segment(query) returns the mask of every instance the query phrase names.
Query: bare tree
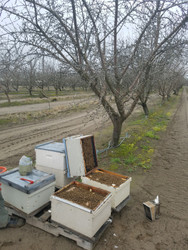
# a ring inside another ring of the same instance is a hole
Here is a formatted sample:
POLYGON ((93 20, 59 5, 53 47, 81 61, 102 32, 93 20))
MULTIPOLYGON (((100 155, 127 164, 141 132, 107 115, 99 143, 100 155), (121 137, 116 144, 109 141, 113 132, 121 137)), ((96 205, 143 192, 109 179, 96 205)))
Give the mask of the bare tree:
POLYGON ((146 1, 121 0, 111 1, 89 1, 83 0, 77 1, 73 0, 69 1, 43 0, 45 1, 33 0, 22 0, 11 5, 1 6, 1 9, 6 12, 10 16, 14 16, 17 26, 15 25, 15 31, 11 30, 11 35, 19 42, 32 48, 34 54, 43 51, 63 64, 67 64, 73 70, 78 73, 83 80, 89 85, 100 101, 112 122, 113 126, 112 144, 117 146, 120 136, 123 122, 128 118, 134 109, 144 88, 145 81, 141 81, 153 61, 159 53, 162 54, 168 43, 168 41, 173 39, 186 24, 188 20, 187 7, 187 1, 150 0, 146 1), (135 63, 136 55, 149 28, 153 25, 159 13, 161 17, 161 22, 160 29, 156 33, 157 43, 152 50, 148 50, 143 63, 134 77, 130 77, 131 73, 131 66, 135 63), (122 60, 119 60, 122 50, 128 48, 127 57, 122 65, 122 60), (128 32, 131 28, 133 35, 128 32))
POLYGON ((24 74, 23 79, 23 84, 28 91, 30 96, 34 95, 33 94, 33 89, 36 85, 36 71, 37 59, 33 58, 35 59, 30 59, 27 63, 23 69, 24 74))
POLYGON ((18 50, 15 50, 15 47, 9 47, 4 44, 5 45, 0 45, 0 91, 2 91, 6 96, 9 103, 11 102, 11 100, 9 94, 11 90, 15 89, 17 90, 20 83, 20 73, 22 65, 23 59, 18 50))

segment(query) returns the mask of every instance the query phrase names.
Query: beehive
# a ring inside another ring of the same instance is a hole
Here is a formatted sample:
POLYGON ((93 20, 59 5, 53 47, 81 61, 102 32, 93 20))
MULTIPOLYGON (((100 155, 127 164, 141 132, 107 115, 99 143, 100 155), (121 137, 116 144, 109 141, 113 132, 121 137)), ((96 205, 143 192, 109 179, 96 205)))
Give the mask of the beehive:
POLYGON ((84 136, 77 136, 71 137, 64 139, 67 161, 68 167, 68 171, 70 176, 81 176, 82 182, 86 184, 106 190, 112 193, 112 208, 115 208, 122 202, 130 196, 130 187, 131 177, 121 175, 108 171, 102 169, 98 169, 97 156, 95 147, 94 136, 90 135, 84 136), (108 176, 107 178, 110 179, 113 177, 122 181, 121 185, 117 186, 117 184, 113 183, 107 184, 96 179, 91 178, 91 175, 94 175, 97 171, 108 176))
POLYGON ((111 194, 107 191, 74 181, 58 191, 53 195, 51 197, 51 219, 56 222, 70 229, 90 238, 93 237, 106 221, 107 221, 111 214, 111 194), (93 208, 91 203, 92 203, 94 195, 99 195, 100 199, 93 208), (87 195, 85 200, 80 203, 81 197, 83 198, 86 192, 91 196, 90 200, 87 195), (76 198, 71 199, 66 197, 69 196, 76 196, 76 198), (80 195, 78 195, 77 188, 79 188, 80 195))
POLYGON ((36 163, 35 168, 41 171, 43 171, 50 174, 54 174, 56 178, 56 187, 60 188, 64 186, 73 181, 73 178, 68 178, 67 175, 67 169, 65 157, 65 148, 64 143, 54 142, 49 142, 42 144, 38 145, 35 147, 36 159, 36 163))
POLYGON ((54 193, 55 189, 55 175, 45 173, 38 170, 32 170, 31 174, 25 176, 21 176, 17 167, 15 169, 6 172, 0 175, 0 180, 2 183, 2 193, 4 200, 24 213, 29 214, 46 204, 50 201, 50 196, 54 193))

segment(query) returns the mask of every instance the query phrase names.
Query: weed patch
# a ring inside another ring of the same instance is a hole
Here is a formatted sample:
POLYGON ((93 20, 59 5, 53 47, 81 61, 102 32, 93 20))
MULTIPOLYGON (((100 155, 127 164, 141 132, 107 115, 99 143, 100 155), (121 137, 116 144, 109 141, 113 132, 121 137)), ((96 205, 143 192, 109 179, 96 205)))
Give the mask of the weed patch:
POLYGON ((99 158, 100 164, 106 166, 107 169, 112 170, 126 174, 126 172, 132 172, 140 168, 146 170, 151 168, 152 164, 152 158, 155 151, 155 143, 159 140, 163 133, 166 129, 169 122, 174 112, 178 99, 177 97, 173 97, 169 102, 164 105, 155 106, 147 119, 145 116, 140 114, 129 122, 127 122, 126 127, 122 129, 122 134, 128 132, 131 136, 124 141, 118 148, 111 149, 108 153, 108 157, 105 157, 105 159, 99 158))

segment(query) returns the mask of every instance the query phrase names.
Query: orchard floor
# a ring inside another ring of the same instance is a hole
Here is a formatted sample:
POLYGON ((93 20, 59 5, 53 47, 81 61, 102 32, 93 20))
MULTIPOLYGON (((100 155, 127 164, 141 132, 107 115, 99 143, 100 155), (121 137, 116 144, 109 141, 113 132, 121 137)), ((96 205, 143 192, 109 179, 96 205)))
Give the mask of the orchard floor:
MULTIPOLYGON (((119 213, 114 215, 112 223, 102 236, 95 249, 100 250, 110 250, 114 249, 129 250, 184 250, 188 249, 188 95, 185 89, 184 90, 178 108, 163 137, 158 143, 153 161, 152 167, 148 172, 136 173, 131 174, 133 179, 131 186, 131 199, 125 208, 119 213), (142 203, 146 201, 154 199, 158 194, 161 204, 161 215, 158 220, 151 222, 145 218, 144 211, 142 203)), ((18 229, 11 229, 9 228, 0 230, 0 249, 5 250, 11 250, 15 249, 24 250, 44 250, 75 250, 80 249, 74 242, 63 237, 55 237, 47 233, 26 224, 26 225, 18 229)))

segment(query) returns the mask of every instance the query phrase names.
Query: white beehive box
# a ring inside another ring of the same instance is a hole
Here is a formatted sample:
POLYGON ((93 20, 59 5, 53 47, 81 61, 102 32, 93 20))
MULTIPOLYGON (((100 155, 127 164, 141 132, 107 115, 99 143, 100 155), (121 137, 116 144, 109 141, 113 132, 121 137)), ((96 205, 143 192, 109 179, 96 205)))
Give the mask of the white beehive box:
POLYGON ((99 169, 110 176, 116 176, 125 179, 124 183, 117 187, 118 186, 107 185, 95 180, 95 182, 89 178, 89 173, 97 171, 97 158, 94 139, 94 136, 90 135, 84 136, 77 136, 71 137, 64 139, 66 153, 69 172, 70 176, 81 176, 83 183, 97 187, 101 188, 110 192, 112 192, 112 208, 116 208, 119 204, 129 197, 130 193, 130 186, 131 178, 123 175, 119 175, 115 173, 101 169, 99 169))
POLYGON ((72 181, 74 180, 71 178, 67 178, 67 170, 65 154, 65 148, 64 143, 54 142, 48 142, 43 144, 38 145, 35 147, 36 159, 36 163, 35 168, 41 171, 43 171, 47 173, 54 174, 56 178, 56 187, 60 188, 66 185, 72 181))
POLYGON ((82 182, 89 185, 103 189, 108 191, 112 193, 112 200, 111 198, 112 205, 111 203, 113 209, 117 208, 119 204, 130 196, 130 183, 132 179, 133 178, 129 177, 115 173, 101 169, 95 169, 91 171, 87 174, 88 175, 82 177, 82 182), (110 178, 110 176, 114 176, 120 179, 124 182, 120 185, 118 186, 114 184, 116 183, 106 184, 99 181, 101 180, 92 180, 92 174, 94 174, 99 171, 103 174, 105 174, 109 176, 109 180, 110 178))
POLYGON ((51 219, 56 222, 70 229, 90 238, 93 237, 106 221, 107 221, 111 214, 111 193, 88 185, 77 182, 73 182, 71 183, 55 193, 55 194, 51 196, 51 219), (82 189, 87 189, 89 193, 90 191, 102 194, 102 201, 93 209, 88 208, 82 205, 80 205, 72 201, 59 197, 59 193, 60 194, 64 192, 69 192, 70 189, 75 186, 73 185, 78 186, 82 189))
POLYGON ((36 170, 32 170, 32 173, 26 176, 20 176, 18 168, 14 169, 6 172, 0 176, 0 180, 2 183, 2 194, 5 201, 23 212, 29 214, 46 204, 50 201, 50 196, 54 193, 55 189, 55 175, 49 174, 36 170), (21 180, 21 178, 26 179, 30 181, 21 180), (33 181, 35 183, 29 183, 33 181))

